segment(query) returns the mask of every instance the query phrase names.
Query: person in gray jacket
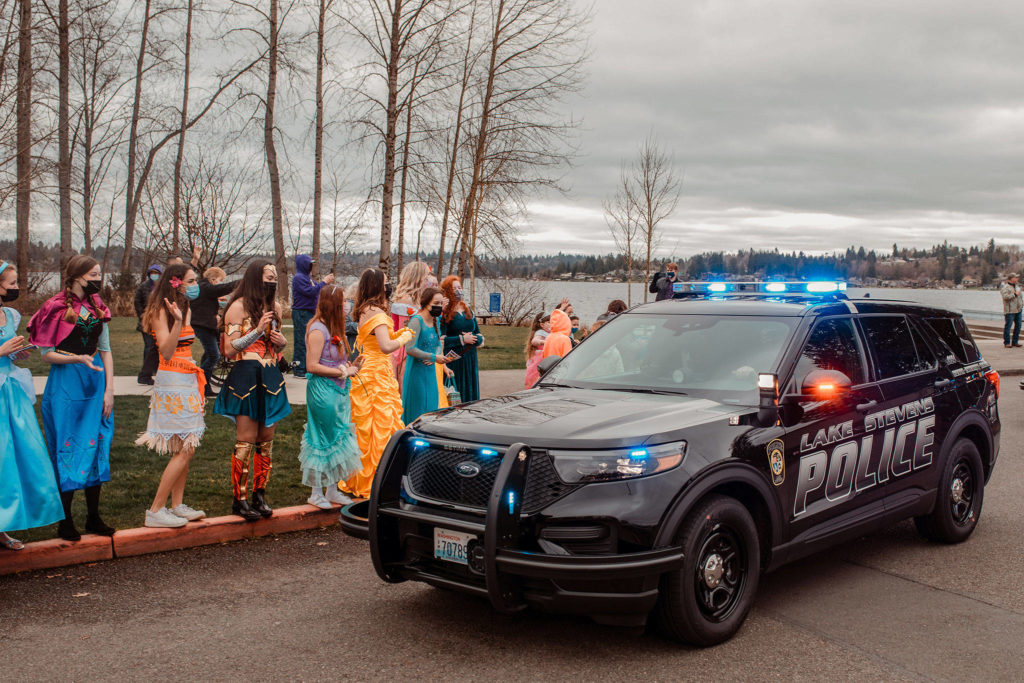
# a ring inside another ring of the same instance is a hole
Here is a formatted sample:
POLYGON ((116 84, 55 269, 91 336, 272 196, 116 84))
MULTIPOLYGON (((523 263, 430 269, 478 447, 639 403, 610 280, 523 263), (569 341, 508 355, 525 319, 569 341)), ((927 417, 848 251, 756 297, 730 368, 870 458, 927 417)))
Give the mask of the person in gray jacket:
POLYGON ((1022 309, 1024 305, 1022 301, 1022 289, 1019 283, 1019 275, 1015 273, 1010 273, 1000 287, 1000 292, 1003 304, 1004 320, 1003 340, 1005 348, 1021 347, 1020 338, 1022 319, 1022 309))

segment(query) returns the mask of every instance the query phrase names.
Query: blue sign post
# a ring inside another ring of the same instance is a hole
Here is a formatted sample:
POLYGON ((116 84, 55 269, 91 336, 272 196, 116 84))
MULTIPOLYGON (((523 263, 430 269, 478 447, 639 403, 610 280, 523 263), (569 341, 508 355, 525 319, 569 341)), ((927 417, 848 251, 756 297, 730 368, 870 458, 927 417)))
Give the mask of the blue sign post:
POLYGON ((489 313, 497 315, 500 314, 501 308, 501 293, 493 292, 489 294, 489 313))

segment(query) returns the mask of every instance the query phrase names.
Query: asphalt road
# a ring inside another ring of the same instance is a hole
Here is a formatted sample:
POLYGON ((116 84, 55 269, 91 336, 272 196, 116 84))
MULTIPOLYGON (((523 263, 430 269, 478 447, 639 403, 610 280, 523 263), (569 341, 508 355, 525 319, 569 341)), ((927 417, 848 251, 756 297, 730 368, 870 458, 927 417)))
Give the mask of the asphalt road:
POLYGON ((1004 426, 1002 454, 986 493, 980 525, 968 543, 942 547, 920 540, 908 522, 765 576, 756 606, 736 639, 714 649, 697 650, 681 647, 652 633, 598 626, 585 619, 527 614, 500 616, 482 601, 416 584, 383 585, 372 572, 366 545, 334 529, 0 578, 0 680, 187 679, 199 680, 562 679, 922 679, 1019 680, 1024 674, 1024 517, 1020 514, 1024 491, 1024 394, 1013 381, 1004 381, 1001 405, 1004 426))

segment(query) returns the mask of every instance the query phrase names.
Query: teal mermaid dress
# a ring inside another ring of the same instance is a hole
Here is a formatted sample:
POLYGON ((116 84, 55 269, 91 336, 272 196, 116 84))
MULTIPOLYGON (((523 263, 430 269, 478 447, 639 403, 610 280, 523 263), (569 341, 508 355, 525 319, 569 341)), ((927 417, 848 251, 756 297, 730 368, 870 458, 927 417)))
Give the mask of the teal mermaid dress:
MULTIPOLYGON (((54 471, 42 432, 37 421, 34 409, 35 393, 29 370, 15 366, 9 357, 3 356, 0 360, 0 531, 13 531, 45 526, 62 520, 64 516, 54 471)), ((5 323, 0 329, 0 345, 15 335, 20 322, 20 315, 16 310, 4 307, 5 323)))

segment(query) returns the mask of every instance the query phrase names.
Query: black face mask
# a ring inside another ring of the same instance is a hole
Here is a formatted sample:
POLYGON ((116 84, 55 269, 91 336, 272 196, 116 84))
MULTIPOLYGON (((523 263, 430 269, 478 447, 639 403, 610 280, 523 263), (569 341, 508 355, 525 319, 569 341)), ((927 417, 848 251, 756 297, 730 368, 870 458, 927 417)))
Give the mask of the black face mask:
POLYGON ((273 299, 276 293, 276 282, 264 282, 263 284, 265 296, 269 299, 273 299))
POLYGON ((431 315, 436 318, 441 316, 443 309, 441 305, 436 305, 430 307, 429 311, 431 315))
POLYGON ((385 297, 390 300, 393 292, 393 288, 391 283, 387 283, 384 289, 385 297))
POLYGON ((0 299, 4 302, 12 302, 17 299, 20 293, 20 288, 8 288, 6 294, 0 295, 0 299))
POLYGON ((90 296, 94 295, 99 294, 101 287, 101 280, 87 280, 83 288, 85 296, 90 296))

